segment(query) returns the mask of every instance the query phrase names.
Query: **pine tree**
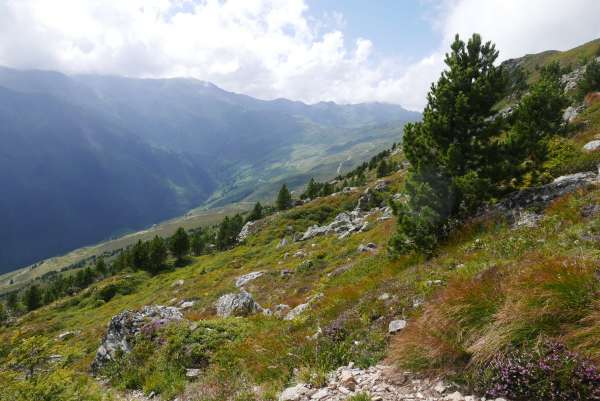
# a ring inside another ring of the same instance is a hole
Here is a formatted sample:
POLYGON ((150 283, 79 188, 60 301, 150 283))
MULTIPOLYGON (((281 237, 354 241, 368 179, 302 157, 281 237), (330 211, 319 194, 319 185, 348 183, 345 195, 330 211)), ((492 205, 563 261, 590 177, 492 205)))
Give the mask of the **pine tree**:
POLYGON ((317 197, 318 196, 322 186, 313 179, 315 178, 311 178, 304 193, 303 194, 302 198, 306 198, 313 199, 317 197))
POLYGON ((379 178, 387 176, 389 173, 389 167, 387 162, 386 159, 382 159, 379 163, 377 167, 377 177, 379 178))
POLYGON ((409 198, 408 203, 397 209, 399 226, 398 232, 391 244, 400 252, 415 250, 430 252, 435 245, 437 239, 445 234, 448 219, 463 210, 470 210, 495 193, 495 184, 506 172, 497 138, 506 123, 500 118, 495 118, 492 107, 506 94, 507 77, 502 68, 494 65, 498 52, 490 41, 484 44, 478 34, 474 34, 466 45, 457 35, 445 60, 447 68, 427 95, 428 103, 424 110, 422 122, 407 124, 404 131, 403 146, 404 154, 411 163, 406 188, 409 198))
POLYGON ((149 269, 152 273, 156 273, 160 271, 164 267, 167 257, 167 253, 168 251, 164 240, 160 236, 156 236, 150 241, 149 248, 149 269))
POLYGON ((568 100, 564 94, 564 87, 560 82, 561 70, 557 62, 541 70, 540 78, 530 89, 515 108, 513 114, 514 123, 506 136, 504 152, 506 159, 510 161, 511 171, 510 176, 517 180, 517 185, 544 183, 543 165, 548 157, 548 143, 551 137, 560 132, 563 121, 562 116, 564 108, 568 105, 568 100))
POLYGON ((107 274, 107 267, 103 257, 99 257, 96 261, 95 268, 96 272, 101 275, 104 276, 107 274))
POLYGON ((40 288, 36 284, 32 284, 29 288, 25 290, 23 297, 23 303, 28 311, 32 311, 38 308, 42 305, 42 296, 40 288))
POLYGON ((16 291, 12 291, 14 292, 9 293, 7 297, 7 301, 6 304, 9 309, 13 312, 16 312, 18 307, 18 296, 16 291))
POLYGON ((181 226, 171 238, 170 243, 170 250, 173 255, 177 260, 178 263, 181 263, 188 254, 190 245, 189 238, 185 230, 181 226))
POLYGON ((277 200, 276 203, 278 210, 282 211, 285 210, 289 209, 292 205, 292 199, 291 194, 288 189, 286 185, 287 184, 283 184, 278 194, 277 200))
POLYGON ((3 303, 0 303, 0 324, 1 324, 5 323, 8 318, 8 314, 6 309, 3 303))
POLYGON ((139 240, 134 246, 131 251, 131 255, 133 267, 137 269, 147 270, 149 267, 149 248, 148 243, 141 240, 139 240))
POLYGON ((255 221, 261 219, 263 216, 263 208, 260 202, 256 202, 252 210, 248 216, 246 220, 247 222, 251 221, 255 221))
POLYGON ((192 237, 191 244, 191 250, 195 256, 199 256, 203 254, 205 250, 206 246, 206 239, 204 234, 201 229, 197 229, 199 230, 195 232, 192 237))

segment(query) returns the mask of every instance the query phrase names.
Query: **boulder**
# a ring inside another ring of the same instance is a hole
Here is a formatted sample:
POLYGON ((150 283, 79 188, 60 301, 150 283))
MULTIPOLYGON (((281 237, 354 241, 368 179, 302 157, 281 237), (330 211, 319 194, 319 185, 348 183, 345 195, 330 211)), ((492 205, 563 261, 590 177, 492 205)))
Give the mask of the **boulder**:
POLYGON ((552 201, 557 198, 573 192, 587 185, 598 183, 598 172, 583 172, 562 176, 557 178, 551 183, 538 187, 528 188, 514 192, 505 197, 502 201, 499 202, 490 210, 500 212, 510 219, 514 218, 516 212, 520 209, 524 209, 532 207, 545 207, 552 201))
POLYGON ((388 181, 387 181, 383 179, 378 179, 380 180, 377 180, 373 188, 376 191, 385 191, 387 188, 389 184, 388 181))
POLYGON ((401 319, 399 320, 394 320, 389 323, 388 328, 388 333, 393 334, 398 332, 404 329, 405 328, 407 323, 406 320, 401 319))
POLYGON ((285 237, 281 239, 277 246, 277 250, 278 249, 285 247, 288 243, 287 239, 285 237))
POLYGON ((377 247, 376 244, 372 243, 368 243, 367 245, 361 244, 358 246, 357 251, 360 252, 375 252, 377 247))
POLYGON ((178 287, 183 286, 184 282, 184 280, 183 279, 179 279, 175 281, 171 284, 171 287, 178 287))
POLYGON ((246 240, 249 236, 255 233, 259 230, 260 226, 260 221, 248 221, 242 228, 240 232, 237 237, 237 242, 242 242, 246 240))
POLYGON ((320 235, 335 234, 341 239, 346 237, 354 232, 360 231, 365 223, 364 215, 359 210, 355 210, 351 212, 343 212, 337 215, 332 222, 326 225, 322 226, 315 225, 308 228, 299 240, 307 240, 320 235))
POLYGON ((308 397, 314 393, 314 390, 311 390, 306 384, 300 383, 295 386, 289 387, 282 392, 279 397, 279 401, 298 401, 305 397, 308 397))
POLYGON ((189 301, 185 301, 180 304, 180 309, 184 310, 193 307, 195 303, 195 302, 191 300, 189 301))
POLYGON ((578 116, 579 112, 577 108, 572 106, 568 106, 564 111, 562 117, 563 121, 570 123, 578 116))
POLYGON ((194 378, 198 377, 201 373, 201 369, 193 368, 189 368, 187 369, 186 370, 186 377, 189 378, 194 378))
POLYGON ((249 282, 254 280, 264 275, 264 271, 255 271, 257 272, 252 272, 244 275, 240 277, 236 280, 235 285, 237 288, 241 288, 249 282))
POLYGON ((183 317, 178 308, 158 305, 146 306, 138 311, 125 311, 113 317, 109 323, 106 333, 92 363, 92 371, 95 373, 107 363, 114 360, 116 356, 119 352, 127 353, 131 351, 131 347, 130 343, 133 338, 145 329, 153 329, 172 321, 182 320, 183 317))
POLYGON ((596 151, 600 149, 600 140, 593 140, 587 143, 583 146, 583 150, 590 152, 596 151))
POLYGON ((288 314, 290 310, 291 309, 289 305, 285 304, 279 304, 275 306, 273 314, 277 317, 282 318, 288 314))
POLYGON ((262 311, 262 308, 257 304, 249 293, 242 291, 243 292, 225 294, 218 299, 215 305, 217 311, 217 315, 222 317, 237 316, 248 316, 257 312, 262 311))
POLYGON ((294 308, 287 313, 287 314, 284 318, 284 320, 292 320, 296 318, 300 315, 310 307, 310 303, 307 302, 299 305, 294 308))

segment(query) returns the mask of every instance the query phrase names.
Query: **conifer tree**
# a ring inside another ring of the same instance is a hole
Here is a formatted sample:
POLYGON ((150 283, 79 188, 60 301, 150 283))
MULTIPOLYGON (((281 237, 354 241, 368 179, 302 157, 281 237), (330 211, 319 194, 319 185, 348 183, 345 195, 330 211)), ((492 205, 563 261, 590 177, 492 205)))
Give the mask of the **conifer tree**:
POLYGON ((160 236, 156 236, 150 241, 149 248, 149 269, 152 273, 156 273, 160 271, 164 267, 167 257, 167 248, 164 240, 160 236))
POLYGON ((205 250, 206 246, 206 237, 204 233, 201 229, 198 229, 193 235, 191 241, 191 249, 192 253, 196 256, 199 256, 203 254, 205 250))
POLYGON ((134 246, 131 251, 132 261, 133 267, 137 269, 147 270, 149 266, 149 247, 147 242, 143 242, 142 240, 138 240, 138 241, 134 246))
POLYGON ((181 263, 189 251, 190 245, 188 234, 186 232, 181 226, 171 238, 170 243, 170 250, 173 255, 177 260, 178 263, 181 263))
POLYGON ((387 161, 384 159, 382 159, 379 163, 377 167, 377 177, 379 178, 387 176, 389 173, 389 167, 387 161))
POLYGON ((502 68, 494 65, 498 53, 491 42, 483 43, 479 34, 474 34, 466 44, 457 35, 445 60, 447 67, 437 82, 431 86, 421 122, 407 124, 404 131, 403 144, 404 154, 411 163, 406 188, 409 198, 408 203, 397 208, 399 227, 397 234, 392 241, 393 247, 399 251, 419 250, 430 252, 440 236, 444 236, 447 219, 461 211, 473 209, 479 202, 492 196, 495 190, 494 184, 506 170, 500 152, 500 146, 496 140, 504 125, 504 120, 494 117, 493 106, 504 96, 508 78, 502 68))
POLYGON ((18 305, 18 296, 16 291, 12 291, 14 292, 9 293, 7 297, 7 301, 6 304, 9 309, 13 312, 17 311, 18 305))
POLYGON ((32 311, 38 308, 42 305, 42 294, 40 288, 35 283, 25 290, 23 297, 23 303, 28 311, 32 311))
POLYGON ((285 210, 289 209, 292 205, 292 199, 291 194, 286 185, 287 184, 283 184, 278 194, 278 195, 276 203, 278 210, 282 211, 285 210))
POLYGON ((96 259, 95 269, 98 274, 103 275, 103 276, 107 274, 107 267, 103 257, 100 257, 96 259))
POLYGON ((256 202, 252 210, 248 216, 246 220, 247 222, 261 219, 263 216, 263 208, 260 202, 256 202))

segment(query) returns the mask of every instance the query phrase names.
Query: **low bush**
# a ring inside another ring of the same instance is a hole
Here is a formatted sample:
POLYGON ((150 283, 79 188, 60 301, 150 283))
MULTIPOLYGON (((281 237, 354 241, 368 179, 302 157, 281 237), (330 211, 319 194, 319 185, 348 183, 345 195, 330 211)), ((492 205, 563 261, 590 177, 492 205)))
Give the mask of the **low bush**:
POLYGON ((470 377, 473 386, 482 393, 491 398, 506 397, 514 401, 553 400, 560 401, 583 400, 600 400, 600 370, 589 361, 582 358, 575 353, 568 351, 563 344, 556 342, 545 342, 536 349, 530 350, 517 350, 507 353, 500 353, 482 367, 474 370, 470 377))

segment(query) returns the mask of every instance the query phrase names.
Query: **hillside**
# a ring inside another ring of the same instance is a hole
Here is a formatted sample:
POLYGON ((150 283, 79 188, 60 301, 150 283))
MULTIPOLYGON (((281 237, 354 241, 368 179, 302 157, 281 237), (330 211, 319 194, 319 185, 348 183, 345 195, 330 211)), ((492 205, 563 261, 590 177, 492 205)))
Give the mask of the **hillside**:
MULTIPOLYGON (((85 400, 388 401, 405 399, 444 400, 600 400, 600 327, 598 270, 600 231, 600 178, 597 167, 600 160, 600 102, 568 97, 575 114, 558 115, 561 128, 547 139, 548 150, 536 182, 531 174, 497 198, 490 198, 470 214, 451 221, 451 229, 428 256, 423 252, 392 252, 390 239, 399 231, 400 207, 405 204, 411 177, 406 155, 396 146, 330 183, 307 183, 303 198, 286 204, 286 196, 278 196, 279 211, 271 207, 242 226, 242 215, 222 221, 220 225, 189 232, 190 237, 209 241, 196 255, 178 256, 175 246, 186 233, 182 229, 171 238, 169 259, 156 270, 149 259, 161 245, 139 243, 120 254, 106 266, 66 274, 20 292, 22 305, 15 304, 0 331, 0 400, 85 400), (65 290, 55 298, 40 301, 40 291, 50 288, 65 290), (306 196, 313 185, 314 196, 306 196)), ((555 82, 572 72, 561 71, 555 82)))
POLYGON ((417 119, 419 115, 394 105, 382 104, 339 105, 331 103, 311 105, 283 100, 265 101, 225 91, 209 83, 188 79, 151 80, 89 75, 69 76, 54 72, 16 70, 0 67, 0 121, 3 127, 3 145, 0 151, 0 184, 5 195, 0 201, 5 227, 1 234, 0 273, 116 236, 142 229, 200 206, 222 206, 234 202, 272 197, 272 191, 255 192, 257 184, 279 183, 284 178, 305 182, 305 175, 334 176, 339 165, 350 168, 396 141, 404 122, 417 119))

